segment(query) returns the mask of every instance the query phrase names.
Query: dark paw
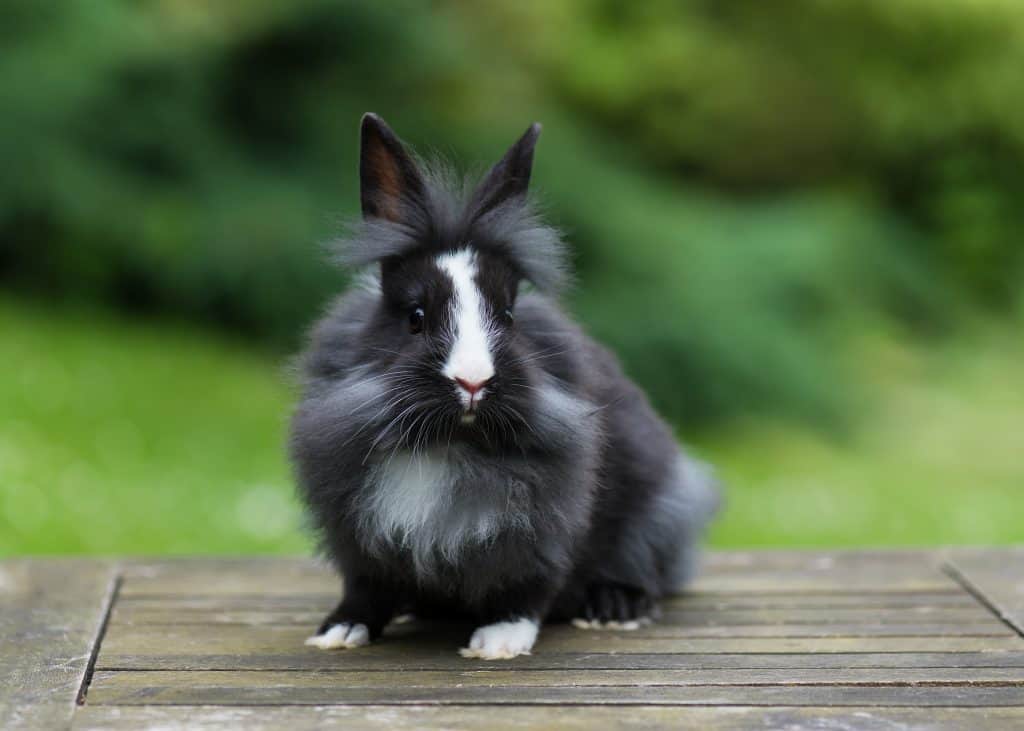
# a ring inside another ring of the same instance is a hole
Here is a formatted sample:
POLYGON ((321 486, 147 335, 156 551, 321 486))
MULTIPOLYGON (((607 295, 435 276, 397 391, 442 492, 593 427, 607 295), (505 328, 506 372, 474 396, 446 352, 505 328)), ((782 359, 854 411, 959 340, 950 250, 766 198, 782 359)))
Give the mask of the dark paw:
POLYGON ((654 600, 644 591, 634 588, 616 584, 594 584, 588 587, 583 605, 578 616, 572 620, 573 625, 586 629, 634 629, 653 620, 657 610, 654 600))

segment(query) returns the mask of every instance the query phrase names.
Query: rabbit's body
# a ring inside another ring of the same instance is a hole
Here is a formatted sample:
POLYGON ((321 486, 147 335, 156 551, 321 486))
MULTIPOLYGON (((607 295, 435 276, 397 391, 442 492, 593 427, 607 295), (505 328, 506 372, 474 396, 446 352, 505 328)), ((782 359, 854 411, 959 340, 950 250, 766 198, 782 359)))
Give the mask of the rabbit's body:
MULTIPOLYGON (((529 652, 542 619, 556 618, 625 625, 646 619, 658 598, 679 588, 690 572, 698 538, 718 499, 707 470, 683 455, 672 435, 610 353, 583 334, 545 293, 518 293, 519 281, 535 266, 533 281, 557 280, 557 238, 534 219, 516 187, 509 196, 507 184, 516 149, 535 140, 524 137, 466 203, 426 179, 403 158, 374 179, 402 193, 398 201, 381 201, 380 185, 367 185, 367 166, 381 165, 364 121, 364 211, 390 207, 396 229, 370 227, 352 247, 366 260, 383 259, 381 279, 343 295, 315 330, 303 363, 306 390, 293 422, 292 450, 302 491, 325 549, 345 578, 345 597, 310 643, 323 647, 354 646, 374 638, 397 613, 473 618, 481 624, 464 654, 492 658, 529 652), (411 172, 417 199, 395 180, 411 172), (487 184, 506 195, 496 203, 488 197, 487 184), (373 245, 399 253, 376 256, 373 245)), ((381 143, 392 156, 402 154, 386 137, 381 143)))

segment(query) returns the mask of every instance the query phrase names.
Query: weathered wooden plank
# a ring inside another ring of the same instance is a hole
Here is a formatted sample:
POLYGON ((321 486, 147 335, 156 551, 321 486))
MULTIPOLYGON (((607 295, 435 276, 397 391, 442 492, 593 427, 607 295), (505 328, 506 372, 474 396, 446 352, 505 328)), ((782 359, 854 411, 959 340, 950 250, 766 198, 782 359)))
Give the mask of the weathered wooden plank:
POLYGON ((699 576, 691 588, 692 593, 713 592, 725 593, 740 592, 747 593, 762 592, 768 595, 784 593, 804 592, 821 594, 834 590, 854 590, 866 593, 916 592, 941 590, 950 586, 952 579, 934 568, 923 566, 896 566, 885 569, 881 566, 865 565, 858 570, 852 565, 845 569, 773 571, 767 570, 761 573, 717 573, 709 571, 699 576))
MULTIPOLYGON (((660 603, 666 611, 677 609, 699 611, 763 610, 870 609, 901 609, 935 611, 945 608, 958 609, 979 609, 979 602, 958 586, 942 592, 871 593, 855 592, 798 593, 775 595, 760 593, 720 593, 686 594, 665 599, 660 603)), ((258 610, 327 611, 337 604, 340 592, 334 589, 326 593, 204 595, 199 593, 181 594, 120 594, 117 606, 140 610, 258 610)))
MULTIPOLYGON (((784 612, 762 614, 754 612, 740 614, 720 613, 701 613, 693 614, 667 613, 657 622, 640 628, 635 634, 647 637, 702 637, 871 636, 899 635, 906 636, 997 636, 1014 634, 1009 628, 982 608, 975 610, 938 614, 880 613, 871 611, 833 615, 831 610, 801 614, 795 610, 793 619, 784 612)), ((270 611, 138 611, 116 608, 112 620, 119 625, 155 626, 172 625, 227 625, 256 626, 273 625, 306 627, 309 631, 319 625, 324 614, 318 612, 270 611)))
MULTIPOLYGON (((860 608, 844 607, 825 609, 707 610, 665 609, 656 624, 663 626, 705 627, 712 626, 850 625, 982 625, 1004 634, 1010 630, 987 609, 976 603, 972 606, 909 608, 860 608)), ((190 607, 139 608, 130 604, 119 604, 114 610, 113 621, 124 624, 147 625, 186 624, 296 625, 317 627, 329 609, 300 610, 286 606, 259 607, 254 601, 253 608, 214 609, 190 607)))
POLYGON ((306 653, 294 655, 146 655, 110 656, 107 665, 101 656, 97 670, 296 670, 397 671, 442 670, 450 673, 489 669, 556 670, 637 670, 688 669, 700 671, 723 669, 760 669, 777 670, 874 668, 879 669, 960 669, 966 672, 978 668, 1024 668, 1024 652, 959 652, 881 653, 671 654, 667 653, 647 654, 544 653, 520 657, 507 664, 465 659, 452 652, 450 648, 429 650, 419 647, 411 647, 400 653, 306 653))
POLYGON ((836 685, 917 686, 932 685, 946 687, 983 685, 1015 686, 1024 694, 1024 668, 924 669, 896 668, 838 669, 729 669, 553 670, 494 669, 485 670, 441 671, 304 671, 282 672, 257 671, 213 672, 178 671, 118 672, 101 671, 96 674, 89 697, 91 704, 137 704, 144 701, 159 704, 196 703, 194 693, 201 693, 204 702, 238 702, 239 694, 266 689, 271 696, 285 703, 293 690, 308 699, 319 693, 315 702, 330 702, 336 689, 371 691, 382 697, 391 688, 408 688, 446 690, 450 688, 570 688, 605 686, 611 695, 619 695, 626 688, 638 686, 670 687, 685 686, 823 686, 836 685), (213 693, 222 693, 225 700, 210 701, 213 693))
POLYGON ((237 558, 184 558, 133 562, 124 568, 124 581, 120 593, 124 597, 151 594, 230 596, 235 595, 273 596, 308 593, 337 594, 341 582, 328 566, 310 559, 295 557, 241 557, 237 558))
POLYGON ((343 728, 347 731, 418 731, 429 728, 469 731, 485 727, 491 731, 521 731, 527 728, 555 728, 565 731, 589 731, 602 728, 652 731, 658 729, 697 729, 701 731, 814 728, 835 731, 875 731, 894 728, 901 731, 952 730, 991 731, 1024 727, 1024 708, 991 708, 793 707, 775 708, 740 706, 711 708, 697 706, 683 707, 645 706, 615 707, 571 706, 506 706, 498 713, 448 706, 383 706, 229 707, 217 708, 186 706, 172 707, 86 706, 75 717, 74 731, 118 731, 124 729, 159 728, 163 731, 234 731, 241 728, 251 731, 275 731, 284 727, 292 731, 317 731, 324 728, 343 728))
MULTIPOLYGON (((834 591, 867 593, 941 591, 957 588, 955 582, 940 570, 941 564, 934 553, 926 551, 890 551, 844 552, 840 551, 778 552, 720 552, 708 554, 704 560, 704 570, 692 588, 693 592, 778 594, 803 591, 820 593, 834 591)), ((160 594, 193 595, 275 595, 294 593, 330 593, 340 584, 329 567, 305 559, 261 557, 230 559, 178 559, 138 562, 126 570, 123 594, 129 596, 160 594)))
POLYGON ((983 615, 986 611, 977 602, 963 603, 859 606, 851 605, 816 606, 806 600, 791 606, 782 607, 762 606, 735 607, 731 606, 705 607, 676 603, 666 603, 662 609, 662 616, 682 619, 706 617, 711 618, 718 617, 745 618, 765 622, 823 621, 836 618, 873 617, 880 621, 924 621, 931 618, 953 618, 976 617, 983 615))
POLYGON ((939 591, 878 592, 852 591, 848 592, 837 589, 819 592, 808 591, 785 593, 703 592, 699 594, 688 592, 662 600, 661 605, 667 608, 675 607, 716 610, 729 609, 749 609, 840 608, 844 607, 863 608, 885 608, 961 606, 974 606, 977 601, 958 586, 939 591))
MULTIPOLYGON (((1018 637, 1005 626, 990 620, 948 624, 902 624, 870 623, 787 624, 731 625, 695 625, 654 623, 627 633, 637 639, 647 638, 656 639, 722 638, 727 639, 760 638, 805 638, 914 637, 1018 637)), ((626 632, 603 632, 622 637, 626 632)), ((548 630, 561 633, 562 627, 548 630)))
POLYGON ((981 707, 986 706, 1024 706, 1024 687, 1018 684, 893 686, 889 685, 661 685, 609 686, 591 685, 531 685, 450 683, 446 685, 422 686, 391 682, 385 685, 364 687, 331 683, 329 675, 320 674, 318 683, 307 685, 252 679, 246 684, 233 684, 236 673, 214 673, 208 683, 149 685, 116 693, 103 694, 97 686, 89 700, 91 705, 221 705, 432 704, 483 705, 559 704, 746 705, 848 705, 981 707))
MULTIPOLYGON (((959 551, 944 571, 939 555, 930 551, 717 553, 707 556, 705 574, 688 594, 665 601, 663 621, 636 632, 590 633, 563 626, 546 628, 534 655, 503 664, 466 660, 454 654, 472 628, 416 625, 392 628, 381 643, 354 651, 326 653, 303 647, 302 639, 337 599, 338 580, 328 568, 300 558, 131 561, 99 658, 88 704, 75 719, 83 728, 116 726, 120 718, 147 725, 199 727, 192 704, 231 704, 237 708, 205 708, 209 724, 235 725, 248 714, 308 713, 278 720, 296 729, 309 718, 319 727, 328 714, 354 728, 371 716, 387 728, 422 727, 425 717, 453 725, 481 721, 480 709, 451 707, 502 704, 501 721, 542 713, 535 719, 564 727, 573 714, 590 714, 586 728, 613 723, 612 712, 628 723, 679 727, 684 715, 700 728, 712 728, 734 706, 731 726, 764 725, 772 718, 804 726, 820 716, 839 729, 851 719, 895 719, 895 723, 985 728, 987 723, 1021 721, 1019 711, 992 708, 1024 705, 1024 641, 1011 627, 1021 628, 1015 569, 1004 565, 1021 557, 1011 549, 995 570, 987 553, 959 551), (161 716, 181 709, 108 704, 187 704, 188 716, 161 716), (963 587, 997 609, 1001 621, 963 587), (561 703, 608 705, 559 708, 561 703), (273 703, 299 704, 285 709, 266 706, 273 703), (401 704, 387 709, 361 704, 401 704), (106 672, 129 667, 142 672, 106 672), (971 712, 965 706, 991 707, 971 712)), ((4 604, 0 624, 27 621, 4 604)), ((0 688, 0 715, 10 710, 5 688, 0 688)), ((74 593, 74 581, 61 581, 64 590, 74 593)))
MULTIPOLYGON (((998 650, 1024 650, 1024 640, 1016 636, 940 637, 796 637, 774 638, 694 637, 646 637, 634 632, 604 632, 600 635, 564 626, 543 629, 534 654, 554 652, 703 653, 884 652, 978 652, 998 650)), ((193 656, 299 655, 323 651, 302 647, 309 628, 269 625, 256 628, 231 625, 164 625, 157 628, 111 624, 99 659, 104 668, 116 663, 120 666, 133 655, 160 656, 188 655, 193 656)), ((423 649, 454 652, 468 637, 471 628, 439 628, 426 633, 404 626, 388 630, 380 642, 365 648, 347 651, 347 655, 367 654, 400 656, 423 649)))
POLYGON ((977 596, 985 601, 999 617, 1024 637, 1024 546, 995 549, 962 549, 950 550, 947 554, 947 565, 955 577, 977 596))
POLYGON ((116 569, 111 562, 88 560, 11 559, 0 562, 0 720, 0 728, 64 728, 69 725, 79 691, 91 660, 95 641, 106 615, 107 605, 115 586, 116 569))
POLYGON ((700 561, 703 570, 746 572, 767 569, 778 570, 805 569, 809 567, 817 569, 867 564, 883 564, 891 566, 900 564, 935 565, 942 559, 936 549, 898 548, 893 549, 758 549, 754 550, 732 549, 709 551, 702 554, 700 561))
POLYGON ((718 552, 706 554, 703 559, 703 568, 691 590, 696 593, 715 591, 719 592, 752 591, 771 593, 801 591, 824 591, 835 589, 846 591, 916 591, 950 589, 951 581, 941 570, 941 559, 933 551, 904 551, 814 551, 718 552))

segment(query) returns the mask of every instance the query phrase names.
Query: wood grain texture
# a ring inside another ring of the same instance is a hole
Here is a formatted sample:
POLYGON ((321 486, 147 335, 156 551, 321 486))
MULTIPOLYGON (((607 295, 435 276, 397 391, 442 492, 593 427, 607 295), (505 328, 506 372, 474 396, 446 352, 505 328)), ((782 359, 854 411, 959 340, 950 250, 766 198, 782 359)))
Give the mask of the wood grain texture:
MULTIPOLYGON (((893 592, 885 593, 834 590, 813 593, 773 594, 735 592, 727 593, 710 592, 699 594, 689 592, 662 600, 661 605, 666 611, 677 609, 719 611, 735 610, 808 609, 915 609, 933 610, 944 607, 955 609, 978 609, 978 602, 958 585, 942 591, 893 592)), ((336 588, 321 593, 261 594, 231 594, 209 595, 199 593, 179 594, 143 594, 135 592, 137 585, 133 584, 119 595, 118 607, 144 610, 193 609, 198 610, 241 609, 293 610, 332 609, 337 603, 339 593, 336 588)))
POLYGON ((946 553, 947 566, 955 577, 968 589, 990 606, 995 613, 1018 633, 1024 637, 1024 547, 996 549, 962 549, 952 550, 946 553))
MULTIPOLYGON (((497 666, 527 670, 636 670, 689 669, 701 671, 723 669, 759 669, 772 670, 882 668, 902 669, 931 668, 947 669, 1024 668, 1024 652, 816 653, 747 654, 591 653, 544 653, 516 658, 512 664, 497 666)), ((495 663, 463 658, 444 647, 430 651, 414 646, 401 653, 312 653, 288 656, 249 655, 241 658, 234 655, 122 656, 99 663, 98 670, 194 670, 234 671, 241 670, 291 671, 399 671, 442 670, 448 672, 495 669, 495 663)))
POLYGON ((190 731, 199 727, 211 731, 275 731, 286 727, 290 731, 318 731, 324 728, 343 728, 347 731, 419 731, 430 728, 469 731, 485 727, 490 731, 517 731, 539 728, 575 731, 615 728, 637 731, 672 729, 708 731, 759 729, 827 729, 831 731, 877 731, 882 728, 903 731, 957 730, 992 731, 1024 727, 1024 708, 978 708, 796 707, 774 708, 741 706, 725 707, 661 707, 653 706, 611 707, 503 707, 500 713, 487 714, 485 724, 480 709, 438 706, 420 706, 202 707, 84 707, 75 719, 74 731, 118 731, 124 729, 159 728, 165 731, 190 731))
POLYGON ((827 683, 812 685, 635 685, 619 686, 556 684, 525 685, 452 683, 438 686, 418 686, 396 681, 380 686, 332 685, 328 676, 321 676, 315 684, 307 685, 290 678, 277 683, 265 678, 257 684, 234 685, 227 675, 218 674, 219 678, 182 686, 158 684, 159 678, 142 687, 120 691, 108 685, 98 691, 92 705, 300 705, 355 704, 531 705, 566 704, 599 705, 816 705, 839 706, 847 705, 980 707, 993 706, 1024 706, 1024 686, 1017 683, 916 685, 843 684, 827 683))
POLYGON ((313 703, 330 703, 343 694, 345 702, 363 702, 364 698, 379 699, 399 687, 402 693, 414 689, 426 698, 443 698, 453 688, 498 702, 507 697, 520 696, 528 689, 562 688, 566 691, 605 687, 612 702, 629 702, 634 688, 712 687, 717 694, 724 685, 748 688, 758 686, 805 686, 812 695, 822 686, 922 687, 935 685, 952 691, 967 687, 1007 687, 1024 693, 1024 668, 963 668, 757 669, 526 670, 493 668, 489 670, 285 672, 247 671, 231 672, 100 672, 96 678, 97 686, 89 699, 92 704, 171 704, 203 702, 222 705, 285 702, 301 697, 313 703))
MULTIPOLYGON (((827 594, 834 591, 846 593, 891 593, 955 591, 959 588, 954 580, 943 572, 940 554, 929 551, 877 551, 855 552, 827 551, 720 552, 706 555, 704 569, 690 589, 689 594, 724 594, 743 593, 769 596, 796 593, 827 594)), ((257 558, 177 559, 138 562, 125 569, 124 597, 154 595, 203 596, 276 596, 306 593, 335 595, 340 583, 329 567, 300 558, 261 557, 257 558)))
MULTIPOLYGON (((728 610, 665 608, 657 626, 690 628, 723 627, 737 628, 735 634, 743 634, 742 627, 861 625, 893 626, 895 632, 901 626, 973 626, 981 630, 1005 634, 1011 631, 993 613, 978 603, 969 606, 893 608, 889 607, 842 607, 822 609, 792 608, 788 609, 728 610)), ((324 616, 333 606, 329 603, 314 604, 305 609, 286 606, 264 606, 257 600, 249 600, 247 606, 201 608, 177 605, 139 607, 137 603, 121 602, 114 612, 113 620, 120 624, 139 625, 205 625, 216 624, 318 626, 324 616)))
POLYGON ((245 596, 268 597, 315 593, 332 596, 336 600, 340 592, 340 580, 329 567, 309 559, 289 557, 251 557, 247 558, 206 558, 136 561, 125 567, 121 594, 125 597, 153 595, 204 596, 245 596))
MULTIPOLYGON (((534 651, 536 655, 552 653, 782 653, 977 652, 1011 650, 1024 651, 1024 639, 1007 633, 995 636, 917 636, 733 637, 680 637, 643 635, 639 632, 589 632, 565 626, 543 628, 534 651)), ((252 654, 287 658, 324 652, 302 645, 311 630, 307 627, 269 625, 256 628, 233 625, 165 625, 150 627, 112 623, 99 658, 99 666, 104 668, 136 655, 159 657, 220 655, 241 658, 252 654)), ((415 627, 389 629, 378 642, 370 646, 333 654, 342 662, 365 655, 379 657, 410 657, 420 652, 451 653, 467 641, 472 628, 465 626, 420 633, 415 627)))
POLYGON ((703 569, 691 588, 692 593, 723 592, 754 592, 766 594, 819 593, 833 591, 873 593, 892 592, 942 591, 953 587, 956 583, 942 571, 942 559, 937 551, 898 550, 894 551, 812 551, 720 552, 705 555, 703 569))
MULTIPOLYGON (((92 563, 100 569, 71 571, 26 561, 17 572, 21 599, 0 607, 0 629, 20 627, 20 636, 54 650, 86 640, 83 653, 66 657, 65 671, 39 655, 39 682, 0 688, 0 710, 10 715, 12 690, 51 714, 33 717, 76 728, 323 728, 491 728, 742 728, 1024 728, 1024 594, 1022 549, 928 551, 725 552, 708 554, 700 580, 686 594, 664 601, 661 621, 636 631, 590 632, 563 625, 545 626, 533 655, 501 663, 463 659, 455 652, 468 638, 471 626, 417 622, 389 627, 379 644, 347 651, 325 652, 305 647, 302 642, 339 598, 339 581, 327 567, 299 558, 166 559, 92 563), (73 706, 114 575, 122 576, 84 707, 73 706), (108 581, 98 592, 94 586, 97 575, 108 581), (50 613, 34 619, 38 605, 50 613)), ((14 720, 33 726, 23 711, 14 720)))
POLYGON ((27 728, 60 729, 69 725, 107 608, 107 603, 115 586, 116 568, 108 561, 56 559, 13 559, 0 562, 0 729, 27 728))

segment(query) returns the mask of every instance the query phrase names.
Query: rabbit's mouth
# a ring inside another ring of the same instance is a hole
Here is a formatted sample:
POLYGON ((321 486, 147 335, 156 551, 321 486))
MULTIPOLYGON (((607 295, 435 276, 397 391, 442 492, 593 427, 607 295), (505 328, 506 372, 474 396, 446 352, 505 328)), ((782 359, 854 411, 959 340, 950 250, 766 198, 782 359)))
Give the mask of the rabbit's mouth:
POLYGON ((465 426, 472 426, 476 421, 479 410, 481 398, 471 398, 468 403, 464 403, 464 409, 460 417, 460 423, 465 426))

